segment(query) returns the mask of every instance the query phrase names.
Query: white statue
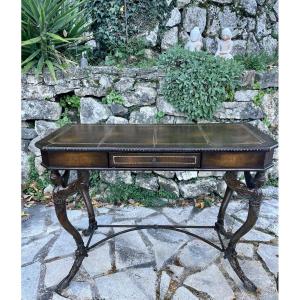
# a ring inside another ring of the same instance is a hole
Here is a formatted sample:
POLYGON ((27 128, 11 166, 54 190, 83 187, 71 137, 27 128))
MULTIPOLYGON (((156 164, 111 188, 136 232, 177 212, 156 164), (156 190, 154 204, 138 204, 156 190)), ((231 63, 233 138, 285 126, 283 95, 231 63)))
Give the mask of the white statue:
POLYGON ((229 28, 225 28, 222 30, 221 39, 222 37, 221 41, 218 37, 216 39, 218 43, 218 48, 216 53, 215 56, 218 56, 227 59, 233 59, 232 53, 233 43, 231 39, 232 37, 232 33, 230 29, 229 28))
POLYGON ((190 33, 189 39, 187 43, 185 45, 185 49, 186 49, 193 52, 194 51, 201 51, 201 50, 203 46, 201 33, 199 27, 194 27, 190 33))

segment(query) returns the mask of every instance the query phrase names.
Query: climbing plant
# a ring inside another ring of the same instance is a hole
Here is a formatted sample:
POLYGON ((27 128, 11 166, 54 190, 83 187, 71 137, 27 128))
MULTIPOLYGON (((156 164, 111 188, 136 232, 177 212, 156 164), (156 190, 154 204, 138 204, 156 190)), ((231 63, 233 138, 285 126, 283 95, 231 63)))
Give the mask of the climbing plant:
POLYGON ((166 100, 174 105, 178 110, 187 114, 190 119, 211 119, 215 111, 218 107, 220 103, 229 99, 233 92, 239 84, 243 70, 243 66, 234 60, 226 60, 222 58, 215 57, 205 52, 191 52, 179 47, 175 47, 160 56, 159 64, 166 74, 163 86, 163 93, 166 100))
POLYGON ((142 33, 147 29, 153 29, 156 25, 161 23, 165 19, 166 15, 173 6, 167 4, 167 1, 145 0, 135 1, 137 0, 95 0, 89 2, 88 6, 91 12, 91 17, 93 21, 92 28, 99 48, 95 54, 103 57, 107 54, 112 52, 128 42, 131 38, 142 33))

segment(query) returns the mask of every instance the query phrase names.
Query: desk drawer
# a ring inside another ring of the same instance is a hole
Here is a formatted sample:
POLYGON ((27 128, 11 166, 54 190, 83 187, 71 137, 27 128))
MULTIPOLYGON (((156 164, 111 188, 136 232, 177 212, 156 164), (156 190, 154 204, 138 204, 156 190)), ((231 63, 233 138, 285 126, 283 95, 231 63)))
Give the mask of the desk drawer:
POLYGON ((165 153, 161 154, 149 153, 111 153, 109 157, 109 163, 110 167, 121 168, 175 168, 200 168, 200 154, 182 153, 165 153))

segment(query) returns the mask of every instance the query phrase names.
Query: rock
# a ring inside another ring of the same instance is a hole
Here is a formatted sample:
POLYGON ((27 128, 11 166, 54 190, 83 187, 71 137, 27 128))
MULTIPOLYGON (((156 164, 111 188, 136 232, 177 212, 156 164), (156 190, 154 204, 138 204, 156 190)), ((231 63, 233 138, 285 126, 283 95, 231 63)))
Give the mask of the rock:
POLYGON ((36 137, 37 135, 37 134, 34 128, 26 128, 22 127, 21 130, 21 138, 25 140, 30 140, 36 137))
POLYGON ((136 90, 134 94, 127 94, 123 95, 124 101, 124 106, 127 107, 137 106, 150 105, 155 103, 155 101, 157 93, 155 89, 151 87, 143 86, 145 87, 140 87, 136 90))
POLYGON ((257 4, 256 0, 241 0, 240 3, 241 6, 243 10, 247 13, 252 16, 255 16, 256 14, 257 8, 257 4))
POLYGON ((270 272, 272 272, 276 277, 278 273, 278 246, 269 245, 265 244, 260 244, 257 251, 258 254, 262 259, 265 263, 270 272))
POLYGON ((108 106, 98 102, 96 99, 89 97, 85 97, 87 98, 81 98, 80 105, 80 122, 83 124, 94 124, 98 123, 102 121, 106 121, 112 114, 108 106))
POLYGON ((27 152, 23 151, 21 151, 21 175, 22 183, 25 183, 27 181, 30 169, 30 167, 29 160, 30 156, 27 152))
POLYGON ((215 53, 217 50, 217 41, 215 39, 211 38, 208 38, 208 37, 203 40, 204 42, 205 47, 206 51, 212 54, 216 54, 215 53))
POLYGON ((133 182, 132 176, 130 171, 117 171, 112 170, 108 171, 100 171, 100 176, 102 180, 108 183, 115 184, 119 182, 122 182, 128 184, 132 184, 133 182))
POLYGON ((28 147, 30 143, 30 140, 23 140, 22 138, 21 143, 21 151, 28 152, 28 147))
POLYGON ((121 116, 121 117, 125 116, 128 112, 128 109, 122 105, 113 103, 114 104, 110 104, 109 107, 113 115, 117 116, 121 116))
POLYGON ((115 83, 115 89, 119 92, 124 92, 128 91, 132 89, 135 82, 135 79, 133 78, 124 77, 119 80, 119 81, 115 83))
POLYGON ((180 112, 170 103, 165 100, 164 97, 158 97, 157 100, 157 107, 158 111, 164 112, 164 113, 168 115, 179 116, 184 116, 186 115, 180 112))
POLYGON ((273 7, 273 10, 275 11, 277 18, 279 14, 279 12, 278 14, 279 10, 279 1, 276 1, 273 7))
POLYGON ((260 39, 270 34, 271 32, 271 30, 267 29, 267 19, 266 14, 264 11, 263 13, 257 16, 256 19, 257 24, 256 27, 256 36, 259 40, 260 39))
POLYGON ((46 168, 41 165, 42 161, 42 160, 41 156, 37 156, 39 157, 35 157, 35 168, 37 172, 40 176, 45 172, 46 168))
POLYGON ((256 74, 255 70, 247 70, 249 71, 245 71, 242 78, 241 82, 241 86, 247 88, 251 88, 253 86, 255 79, 255 74, 256 74))
POLYGON ((36 142, 37 142, 43 138, 43 136, 37 136, 36 138, 32 139, 30 143, 29 142, 28 150, 34 154, 36 156, 41 156, 41 152, 40 149, 35 146, 36 142))
POLYGON ((100 293, 100 298, 105 299, 113 299, 134 300, 149 299, 154 300, 156 295, 155 291, 155 287, 156 275, 152 268, 139 268, 115 273, 100 277, 95 279, 96 285, 100 293))
POLYGON ((174 178, 175 174, 175 172, 173 171, 155 171, 153 172, 163 177, 171 179, 174 178))
POLYGON ((106 122, 106 124, 128 124, 128 120, 124 118, 112 116, 110 116, 106 122))
POLYGON ((71 257, 70 257, 62 259, 56 260, 46 264, 46 272, 44 281, 47 288, 54 285, 58 283, 66 276, 67 276, 70 270, 74 259, 71 257))
POLYGON ((195 300, 199 299, 199 298, 193 295, 187 288, 183 287, 179 287, 176 291, 174 295, 173 296, 172 300, 195 300))
POLYGON ((219 11, 220 13, 220 8, 217 6, 211 5, 213 6, 209 6, 207 10, 207 28, 206 33, 207 35, 212 37, 219 36, 220 30, 220 23, 218 17, 219 11))
POLYGON ((178 259, 181 265, 192 270, 203 269, 214 261, 220 256, 220 252, 216 249, 207 244, 197 240, 194 240, 190 242, 181 250, 179 256, 178 254, 178 259))
POLYGON ((193 207, 194 206, 188 206, 183 208, 177 207, 167 207, 163 208, 163 214, 164 214, 170 219, 174 221, 174 223, 179 223, 179 224, 187 221, 189 218, 191 214, 193 207))
POLYGON ((137 207, 127 206, 129 207, 125 207, 118 209, 120 210, 115 210, 116 216, 116 218, 127 219, 136 219, 145 218, 151 215, 156 212, 155 210, 145 207, 137 207))
POLYGON ((156 107, 152 107, 148 106, 150 107, 143 107, 138 111, 133 111, 130 115, 129 123, 132 124, 153 124, 157 123, 156 117, 157 111, 156 107))
POLYGON ((254 54, 261 51, 261 49, 260 45, 257 40, 255 36, 251 31, 248 36, 247 45, 247 51, 248 53, 252 53, 254 54))
POLYGON ((236 14, 233 10, 232 12, 230 8, 231 7, 225 6, 223 10, 224 11, 220 11, 218 16, 219 18, 221 28, 230 28, 233 33, 236 28, 237 28, 238 19, 236 14))
POLYGON ((62 110, 61 106, 57 103, 48 101, 40 100, 22 100, 21 103, 21 116, 22 120, 34 120, 38 119, 47 120, 58 120, 61 114, 62 110))
POLYGON ((274 39, 274 38, 270 36, 267 36, 263 38, 262 43, 262 47, 264 51, 270 55, 274 54, 278 49, 278 43, 277 39, 274 39))
POLYGON ((189 180, 195 178, 197 178, 198 174, 197 171, 176 171, 176 175, 178 179, 178 180, 182 181, 180 180, 189 180))
POLYGON ((234 40, 233 43, 232 55, 234 56, 240 54, 244 54, 246 52, 247 46, 247 41, 243 40, 234 40))
POLYGON ((264 199, 278 199, 278 189, 279 191, 278 187, 268 186, 262 188, 263 196, 264 199))
POLYGON ((33 241, 26 245, 22 246, 21 251, 21 263, 22 265, 30 263, 37 259, 36 256, 49 241, 49 240, 54 237, 52 235, 48 235, 48 236, 33 241))
POLYGON ((182 9, 183 8, 191 2, 191 0, 177 0, 177 5, 178 9, 182 9))
POLYGON ((53 190, 54 190, 54 186, 50 184, 48 185, 47 186, 44 190, 44 192, 43 190, 44 194, 52 194, 53 190))
POLYGON ((228 4, 233 2, 233 0, 213 0, 211 1, 217 3, 222 4, 228 4))
POLYGON ((179 197, 179 189, 175 181, 161 177, 158 177, 158 182, 161 189, 165 190, 174 194, 179 197))
POLYGON ((264 116, 263 112, 261 108, 254 105, 253 103, 249 102, 223 102, 220 108, 217 109, 214 115, 216 118, 223 119, 235 119, 239 120, 248 119, 262 119, 264 116))
POLYGON ((252 101, 254 97, 258 94, 258 91, 256 90, 243 90, 235 92, 235 96, 234 97, 235 101, 242 102, 247 102, 252 101))
POLYGON ((212 298, 216 300, 230 300, 235 298, 234 293, 221 272, 216 265, 212 265, 205 270, 194 274, 189 276, 184 282, 184 284, 193 288, 199 291, 208 294, 212 298))
POLYGON ((184 198, 193 198, 203 194, 209 194, 216 190, 217 184, 216 180, 214 179, 199 179, 194 182, 185 182, 183 181, 179 183, 179 187, 180 193, 184 198))
POLYGON ((236 247, 236 252, 237 250, 238 255, 249 258, 253 258, 254 252, 253 245, 244 243, 238 243, 236 247))
POLYGON ((271 125, 269 125, 273 128, 277 129, 279 124, 278 111, 278 103, 279 105, 278 96, 279 96, 278 92, 273 93, 275 94, 266 94, 262 99, 262 106, 261 104, 264 113, 271 125))
POLYGON ((168 275, 164 270, 161 275, 160 284, 160 298, 158 299, 164 300, 165 298, 165 296, 168 290, 170 282, 171 282, 171 279, 169 275, 168 275))
POLYGON ((159 187, 158 182, 158 180, 156 176, 152 176, 147 174, 138 173, 136 177, 135 184, 135 185, 149 190, 156 191, 157 191, 159 187))
POLYGON ((22 300, 28 300, 37 299, 40 274, 41 264, 38 262, 35 263, 22 268, 21 269, 21 286, 22 300))
POLYGON ((54 87, 53 86, 49 86, 38 84, 39 85, 29 84, 25 84, 27 85, 22 85, 21 94, 21 98, 24 99, 28 100, 29 99, 33 99, 41 101, 42 100, 47 100, 53 98, 55 95, 54 87))
POLYGON ((150 44, 148 45, 154 47, 157 45, 157 41, 158 35, 159 26, 158 25, 153 29, 155 30, 150 31, 145 37, 146 43, 150 44))
POLYGON ((162 50, 166 50, 173 46, 175 46, 178 42, 178 27, 173 27, 165 32, 162 38, 161 47, 162 50))
POLYGON ((75 89, 75 95, 82 97, 87 96, 102 97, 106 95, 109 90, 112 86, 112 81, 110 77, 101 75, 101 77, 96 79, 98 84, 97 86, 91 86, 91 84, 90 83, 86 84, 87 86, 82 87, 79 89, 75 89))
POLYGON ((40 136, 45 136, 51 133, 57 129, 58 129, 59 126, 54 122, 51 122, 42 120, 38 120, 36 121, 35 122, 35 129, 36 133, 40 136))
POLYGON ((193 6, 187 8, 185 14, 183 21, 183 27, 186 32, 191 32, 191 31, 194 27, 198 26, 201 34, 202 34, 205 28, 206 24, 206 9, 201 8, 199 7, 193 6))
POLYGON ((69 298, 67 299, 84 299, 84 300, 88 299, 92 299, 92 292, 90 284, 87 282, 81 282, 71 281, 70 284, 67 289, 63 291, 63 294, 69 298))
POLYGON ((166 24, 167 27, 172 27, 180 23, 181 21, 181 15, 179 9, 175 7, 171 12, 170 18, 169 19, 166 24))
MULTIPOLYGON (((85 269, 89 274, 91 276, 95 276, 100 274, 104 274, 111 270, 112 268, 110 254, 110 248, 108 243, 104 243, 104 244, 98 247, 94 250, 90 252, 89 253, 88 257, 84 258, 83 265, 85 269)), ((106 237, 103 235, 101 235, 101 239, 102 238, 106 237)), ((97 236, 99 241, 100 240, 99 236, 97 236)))
POLYGON ((262 72, 257 72, 256 75, 255 79, 259 84, 262 89, 277 87, 278 87, 278 70, 277 68, 270 71, 262 72))

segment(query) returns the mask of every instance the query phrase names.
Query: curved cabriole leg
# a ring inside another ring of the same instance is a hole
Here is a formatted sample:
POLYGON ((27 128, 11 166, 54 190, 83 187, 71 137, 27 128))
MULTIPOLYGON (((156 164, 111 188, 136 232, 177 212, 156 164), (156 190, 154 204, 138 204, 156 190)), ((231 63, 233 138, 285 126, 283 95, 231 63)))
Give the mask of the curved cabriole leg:
POLYGON ((249 172, 245 172, 246 185, 238 180, 236 172, 226 172, 224 178, 227 184, 232 190, 237 192, 239 196, 243 196, 249 199, 249 205, 247 218, 243 225, 233 234, 227 247, 225 251, 225 256, 236 273, 243 283, 246 289, 250 291, 256 291, 257 288, 252 281, 247 278, 240 266, 237 258, 237 254, 235 250, 236 245, 239 240, 247 233, 252 229, 258 219, 262 197, 261 188, 265 180, 264 176, 264 172, 257 172, 254 178, 249 172))
POLYGON ((89 171, 85 170, 78 170, 78 177, 80 182, 79 189, 85 204, 88 212, 89 222, 89 227, 85 230, 82 231, 83 235, 85 236, 89 236, 93 231, 97 229, 97 223, 95 219, 94 209, 93 208, 90 196, 89 195, 89 171))
POLYGON ((58 219, 60 223, 65 230, 72 235, 76 243, 77 247, 75 254, 75 260, 71 269, 69 273, 56 287, 56 291, 59 292, 67 287, 78 271, 82 263, 83 259, 87 256, 87 252, 84 243, 80 234, 76 229, 70 222, 67 216, 66 207, 66 201, 67 197, 72 195, 79 190, 80 180, 76 180, 68 185, 67 184, 69 173, 67 170, 64 175, 60 175, 58 171, 52 171, 50 177, 55 186, 53 193, 53 199, 55 207, 55 211, 58 219))
POLYGON ((231 237, 231 234, 226 231, 224 227, 224 219, 226 211, 227 208, 233 193, 233 190, 228 186, 227 186, 222 203, 221 204, 218 215, 217 222, 215 223, 215 227, 217 231, 218 231, 223 235, 228 238, 231 237))

